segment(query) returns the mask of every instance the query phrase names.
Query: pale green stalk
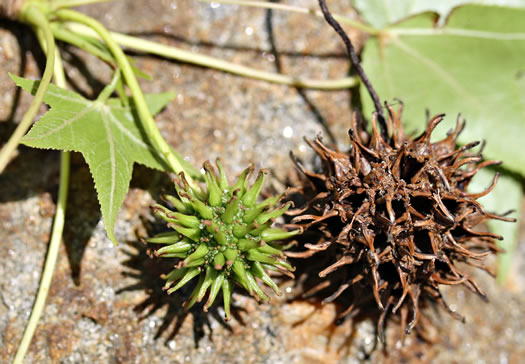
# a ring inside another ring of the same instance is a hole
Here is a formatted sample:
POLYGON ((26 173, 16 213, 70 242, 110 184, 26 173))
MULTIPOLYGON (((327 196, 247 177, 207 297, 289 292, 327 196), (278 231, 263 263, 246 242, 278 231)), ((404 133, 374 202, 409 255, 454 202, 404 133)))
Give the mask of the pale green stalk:
MULTIPOLYGON (((349 77, 333 80, 316 80, 301 78, 297 78, 286 75, 262 71, 209 56, 198 54, 178 48, 161 44, 136 37, 114 32, 110 32, 110 36, 120 45, 130 49, 160 56, 166 58, 194 64, 201 66, 220 70, 237 75, 275 83, 298 87, 325 90, 334 90, 350 88, 356 86, 359 82, 358 78, 354 77, 349 77)), ((86 36, 97 37, 97 34, 87 27, 80 24, 68 23, 67 26, 72 32, 86 36)))
POLYGON ((74 7, 86 5, 98 3, 109 2, 114 0, 57 0, 55 1, 51 1, 51 5, 52 9, 56 10, 65 8, 69 8, 74 7))
POLYGON ((52 23, 51 27, 55 38, 68 43, 76 47, 84 50, 109 64, 115 65, 114 59, 108 54, 84 38, 68 30, 56 23, 52 23))
MULTIPOLYGON (((70 152, 61 152, 60 178, 57 205, 46 259, 38 291, 29 320, 26 326, 19 346, 12 364, 20 364, 23 360, 31 342, 39 320, 44 309, 56 264, 64 225, 67 202, 70 168, 70 152)), ((55 56, 54 71, 55 83, 60 87, 65 88, 66 84, 62 63, 58 49, 54 48, 55 56)), ((43 43, 43 48, 50 49, 43 43)))
POLYGON ((7 142, 0 151, 0 174, 4 170, 13 152, 19 144, 21 139, 25 134, 32 124, 33 120, 37 114, 52 77, 55 59, 55 43, 48 21, 42 12, 35 6, 29 4, 22 10, 20 20, 31 25, 36 29, 41 29, 47 46, 45 70, 37 90, 30 106, 24 115, 21 121, 7 142))
MULTIPOLYGON (((299 13, 316 16, 322 18, 324 17, 321 11, 315 9, 269 2, 259 1, 229 0, 198 0, 202 2, 225 4, 245 6, 276 10, 299 13)), ((372 27, 349 18, 338 14, 332 14, 333 17, 339 22, 373 35, 376 35, 381 31, 372 27)))
POLYGON ((101 91, 96 100, 96 102, 103 103, 109 98, 114 91, 120 79, 120 69, 116 69, 114 72, 112 79, 109 84, 105 86, 103 90, 101 91))
MULTIPOLYGON (((106 45, 113 55, 120 68, 124 78, 129 88, 134 99, 137 111, 142 121, 148 136, 156 146, 161 155, 162 155, 173 172, 178 173, 185 171, 183 167, 172 152, 170 147, 161 135, 147 106, 144 96, 135 76, 132 68, 126 56, 123 51, 106 28, 93 18, 72 10, 60 10, 56 12, 56 16, 63 20, 78 22, 87 26, 95 31, 106 44, 106 45)), ((193 188, 201 189, 191 178, 190 175, 186 173, 186 178, 193 188)))

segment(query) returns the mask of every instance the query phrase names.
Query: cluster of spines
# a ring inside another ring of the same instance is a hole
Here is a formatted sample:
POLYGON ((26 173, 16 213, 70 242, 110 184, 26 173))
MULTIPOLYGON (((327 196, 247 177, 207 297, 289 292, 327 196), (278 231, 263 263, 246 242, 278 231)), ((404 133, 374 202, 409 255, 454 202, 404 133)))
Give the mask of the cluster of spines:
POLYGON ((348 290, 353 292, 353 303, 339 315, 340 319, 360 310, 372 296, 381 312, 377 331, 382 334, 382 323, 389 313, 395 314, 399 308, 406 319, 412 311, 412 317, 403 323, 407 333, 422 319, 419 309, 428 298, 439 302, 457 318, 461 316, 452 312, 443 299, 439 286, 462 284, 481 296, 486 297, 470 276, 457 267, 456 262, 464 262, 491 272, 481 261, 483 257, 498 250, 494 240, 502 238, 494 234, 475 231, 474 226, 491 219, 510 221, 515 220, 486 212, 476 200, 492 190, 497 180, 497 174, 487 191, 471 194, 466 191, 470 181, 480 168, 500 163, 493 161, 483 161, 480 153, 467 153, 479 143, 474 142, 456 149, 457 138, 464 125, 460 117, 457 126, 444 140, 431 142, 431 133, 445 115, 438 115, 430 119, 424 133, 415 139, 409 138, 403 131, 401 123, 401 107, 397 114, 386 104, 389 115, 388 124, 392 136, 385 139, 379 133, 374 119, 372 126, 372 134, 368 134, 354 116, 350 137, 353 146, 347 154, 326 147, 318 137, 314 142, 307 141, 321 158, 323 165, 322 173, 308 171, 296 160, 298 168, 306 178, 301 186, 295 189, 300 196, 295 198, 306 202, 300 209, 288 213, 296 216, 290 225, 309 230, 318 239, 304 244, 306 251, 289 253, 292 257, 307 258, 315 255, 318 261, 331 261, 318 274, 323 280, 310 291, 316 292, 328 287, 334 292, 322 301, 331 302, 348 290))
POLYGON ((223 294, 226 319, 230 319, 230 305, 234 282, 237 282, 258 300, 268 301, 269 297, 263 291, 256 280, 259 279, 280 295, 279 288, 268 274, 268 270, 275 271, 290 275, 293 268, 285 260, 282 246, 276 242, 297 235, 300 230, 290 231, 272 227, 274 220, 286 212, 290 206, 290 202, 282 206, 276 206, 281 199, 281 195, 271 197, 257 204, 264 181, 265 171, 261 170, 253 184, 249 187, 248 182, 254 170, 253 165, 244 170, 234 185, 230 186, 220 160, 217 160, 218 176, 209 161, 204 164, 206 191, 190 187, 182 172, 174 181, 177 197, 166 195, 165 200, 173 206, 173 210, 158 204, 153 207, 157 215, 167 222, 172 231, 161 234, 146 240, 150 243, 166 245, 154 252, 160 257, 181 259, 172 271, 164 277, 166 281, 165 288, 170 295, 199 275, 199 280, 185 306, 188 309, 202 300, 209 290, 209 295, 204 307, 205 312, 213 303, 221 289, 223 294))

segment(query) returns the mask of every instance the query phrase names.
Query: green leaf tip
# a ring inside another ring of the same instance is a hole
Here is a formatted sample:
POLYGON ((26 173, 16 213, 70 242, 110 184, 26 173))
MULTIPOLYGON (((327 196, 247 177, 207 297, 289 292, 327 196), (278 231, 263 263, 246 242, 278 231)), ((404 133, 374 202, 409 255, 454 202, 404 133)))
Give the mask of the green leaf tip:
POLYGON ((201 192, 191 188, 182 173, 174 178, 174 186, 178 196, 162 196, 168 206, 154 205, 152 210, 173 230, 145 240, 149 243, 165 245, 156 249, 156 256, 181 259, 173 270, 164 276, 168 293, 174 292, 199 275, 199 280, 185 304, 186 309, 208 297, 203 308, 206 312, 215 301, 218 294, 222 291, 226 320, 231 317, 231 299, 234 285, 241 287, 249 292, 256 300, 265 302, 271 299, 262 288, 263 284, 280 295, 279 288, 266 271, 293 271, 293 267, 286 262, 283 252, 284 248, 276 241, 294 236, 298 231, 289 232, 280 228, 272 227, 273 221, 284 214, 291 204, 278 205, 282 195, 270 197, 263 202, 257 203, 264 182, 265 170, 260 171, 250 187, 249 181, 254 172, 253 165, 245 169, 235 183, 230 184, 221 161, 217 159, 216 168, 209 162, 203 163, 205 187, 201 192))

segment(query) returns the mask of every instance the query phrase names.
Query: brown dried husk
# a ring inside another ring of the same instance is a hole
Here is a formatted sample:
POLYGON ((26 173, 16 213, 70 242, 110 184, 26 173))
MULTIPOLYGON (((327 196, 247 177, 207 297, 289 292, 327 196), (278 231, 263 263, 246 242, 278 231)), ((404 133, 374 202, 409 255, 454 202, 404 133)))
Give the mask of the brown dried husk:
MULTIPOLYGON (((456 318, 462 320, 461 316, 450 309, 439 290, 441 285, 463 285, 486 300, 485 294, 469 275, 457 267, 459 262, 473 265, 495 275, 483 262, 485 257, 499 250, 494 240, 502 237, 491 233, 475 230, 476 226, 492 219, 508 221, 514 220, 487 212, 476 200, 490 192, 496 184, 498 173, 488 189, 480 193, 467 193, 468 184, 479 169, 500 163, 495 161, 482 161, 481 151, 472 153, 478 141, 456 149, 457 138, 464 126, 460 115, 456 127, 443 141, 431 142, 431 133, 445 115, 438 115, 428 120, 426 129, 419 137, 412 139, 404 133, 401 123, 402 104, 396 114, 391 106, 386 105, 388 112, 388 141, 382 138, 373 119, 371 136, 366 130, 358 114, 354 114, 350 135, 351 147, 347 153, 326 147, 319 136, 313 141, 306 140, 322 160, 322 170, 317 173, 305 169, 301 163, 292 157, 302 176, 300 185, 292 190, 289 196, 299 207, 289 213, 294 217, 291 225, 305 230, 298 249, 288 255, 295 258, 307 258, 309 274, 316 273, 320 278, 303 296, 324 295, 324 304, 346 296, 352 299, 339 315, 339 319, 354 315, 376 305, 378 310, 378 333, 382 339, 386 318, 398 313, 402 327, 407 334, 420 322, 428 322, 427 318, 421 315, 421 308, 430 302, 437 302, 456 318)), ((417 330, 424 336, 424 330, 417 330)))

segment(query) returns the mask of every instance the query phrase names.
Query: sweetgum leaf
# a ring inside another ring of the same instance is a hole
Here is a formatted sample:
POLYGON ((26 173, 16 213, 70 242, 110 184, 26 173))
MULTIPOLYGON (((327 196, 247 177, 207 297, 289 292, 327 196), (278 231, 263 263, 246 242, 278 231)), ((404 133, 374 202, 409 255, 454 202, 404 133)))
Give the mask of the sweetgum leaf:
POLYGON ((498 5, 499 6, 525 7, 525 0, 453 0, 416 0, 354 0, 354 6, 359 12, 364 20, 371 25, 375 27, 381 28, 407 18, 413 15, 429 11, 438 13, 443 19, 449 14, 452 9, 461 5, 468 4, 498 5))
MULTIPOLYGON (((522 146, 525 133, 525 65, 523 58, 525 51, 525 9, 467 5, 453 11, 444 27, 433 27, 433 15, 428 13, 417 16, 384 31, 383 35, 368 42, 362 55, 364 68, 381 99, 391 102, 397 97, 405 103, 403 122, 410 128, 422 131, 425 112, 428 108, 432 114, 445 112, 447 116, 441 127, 441 132, 449 129, 456 123, 456 115, 460 113, 466 118, 468 124, 458 140, 462 143, 485 139, 487 143, 484 156, 490 159, 504 160, 506 168, 525 175, 525 154, 522 146)), ((363 87, 361 91, 366 115, 373 111, 373 106, 363 87)))
MULTIPOLYGON (((132 106, 123 107, 118 99, 109 99, 105 102, 87 100, 76 93, 50 84, 43 101, 51 107, 49 111, 43 115, 22 140, 23 145, 39 148, 81 152, 89 167, 94 180, 106 230, 110 239, 115 243, 114 226, 119 209, 129 188, 133 165, 136 162, 155 169, 169 171, 168 167, 147 140, 132 106)), ((150 112, 155 115, 169 102, 175 97, 172 92, 145 96, 150 112)), ((39 82, 25 79, 10 75, 17 85, 34 94, 39 82)))

